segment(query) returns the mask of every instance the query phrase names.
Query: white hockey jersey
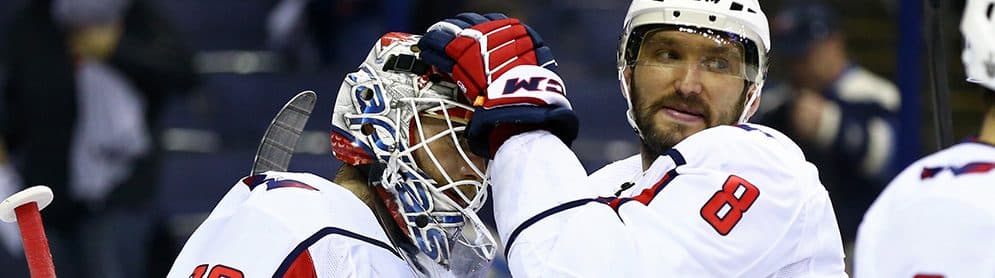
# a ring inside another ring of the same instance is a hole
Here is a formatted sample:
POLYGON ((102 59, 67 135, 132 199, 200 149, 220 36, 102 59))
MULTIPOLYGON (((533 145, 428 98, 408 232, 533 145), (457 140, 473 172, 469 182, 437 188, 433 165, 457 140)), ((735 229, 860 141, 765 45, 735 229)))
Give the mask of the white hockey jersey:
MULTIPOLYGON (((505 245, 509 266, 515 276, 530 277, 845 277, 842 242, 828 194, 818 179, 817 169, 805 160, 799 148, 781 133, 762 125, 717 126, 692 135, 659 159, 626 190, 617 197, 601 195, 617 187, 618 183, 602 186, 585 183, 613 179, 596 173, 589 179, 575 156, 559 139, 545 131, 528 132, 511 138, 500 148, 491 166, 492 189, 497 228, 505 245)), ((631 167, 641 167, 640 163, 627 160, 616 171, 622 175, 632 174, 631 167)), ((618 182, 632 177, 617 177, 618 182)))
POLYGON ((169 278, 312 277, 411 277, 416 276, 391 243, 370 209, 349 191, 321 177, 305 173, 267 172, 262 175, 251 176, 236 183, 189 239, 170 270, 169 278))
POLYGON ((635 182, 641 176, 643 172, 641 155, 638 153, 627 158, 609 164, 597 170, 588 177, 588 186, 597 187, 599 196, 613 196, 620 193, 620 191, 624 191, 623 184, 635 182))
POLYGON ((858 230, 854 268, 856 277, 995 277, 995 202, 991 201, 995 193, 995 146, 974 142, 965 142, 926 157, 912 164, 897 176, 882 193, 867 212, 858 230))

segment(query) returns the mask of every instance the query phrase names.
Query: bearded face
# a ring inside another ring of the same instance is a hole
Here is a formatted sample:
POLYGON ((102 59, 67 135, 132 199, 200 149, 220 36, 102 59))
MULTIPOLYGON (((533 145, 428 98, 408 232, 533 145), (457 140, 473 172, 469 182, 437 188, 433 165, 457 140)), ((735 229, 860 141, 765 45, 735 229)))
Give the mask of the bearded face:
POLYGON ((734 43, 696 33, 672 29, 667 29, 649 33, 640 48, 638 59, 634 66, 627 70, 630 84, 632 105, 636 124, 642 133, 644 146, 655 153, 661 154, 689 136, 710 127, 721 125, 735 124, 744 108, 749 84, 746 80, 742 48, 734 43))
POLYGON ((745 94, 741 94, 737 101, 725 107, 712 108, 700 96, 682 96, 678 94, 672 94, 655 99, 644 99, 640 97, 640 86, 635 83, 633 89, 634 93, 632 98, 635 115, 635 121, 643 136, 643 144, 655 153, 662 154, 684 139, 695 133, 714 126, 736 124, 745 102, 745 94), (690 117, 681 114, 690 114, 694 116, 690 117))

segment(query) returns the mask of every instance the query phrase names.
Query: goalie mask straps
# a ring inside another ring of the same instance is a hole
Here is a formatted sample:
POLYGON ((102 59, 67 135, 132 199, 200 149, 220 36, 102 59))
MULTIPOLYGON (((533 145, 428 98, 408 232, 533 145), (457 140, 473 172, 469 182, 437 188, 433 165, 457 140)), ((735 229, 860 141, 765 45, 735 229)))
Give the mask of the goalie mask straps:
POLYGON ((429 69, 429 65, 416 58, 416 56, 405 54, 400 54, 398 55, 393 55, 389 56, 382 69, 384 71, 392 70, 396 71, 409 72, 419 75, 426 73, 429 69))

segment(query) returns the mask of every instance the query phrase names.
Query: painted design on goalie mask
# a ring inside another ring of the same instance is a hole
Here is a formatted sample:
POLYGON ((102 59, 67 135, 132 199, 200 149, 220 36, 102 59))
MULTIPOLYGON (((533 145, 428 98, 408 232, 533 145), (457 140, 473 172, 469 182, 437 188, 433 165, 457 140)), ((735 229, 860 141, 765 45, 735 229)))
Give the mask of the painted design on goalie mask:
POLYGON ((748 82, 755 86, 755 93, 746 102, 738 120, 740 124, 748 121, 750 108, 759 98, 766 75, 767 65, 767 55, 771 48, 770 34, 768 21, 757 0, 669 0, 665 1, 653 0, 633 0, 627 12, 620 38, 617 56, 617 64, 619 83, 628 106, 626 115, 631 127, 642 136, 636 123, 630 95, 630 89, 624 78, 624 70, 631 65, 627 55, 641 44, 641 39, 634 35, 641 27, 656 26, 684 26, 737 37, 754 45, 756 50, 749 54, 757 63, 754 76, 750 76, 748 82))
MULTIPOLYGON (((330 136, 333 154, 341 160, 352 165, 377 163, 385 166, 378 193, 385 202, 395 221, 417 248, 433 262, 450 268, 450 254, 454 248, 471 248, 481 260, 492 260, 497 246, 489 231, 475 214, 486 199, 486 181, 456 180, 448 175, 427 145, 435 140, 453 140, 455 147, 460 145, 456 134, 466 128, 454 124, 455 119, 467 119, 473 108, 456 100, 459 95, 455 84, 433 67, 421 74, 404 71, 384 69, 384 65, 395 55, 418 55, 413 50, 420 36, 401 33, 388 33, 379 39, 364 62, 357 71, 347 75, 340 88, 333 113, 330 136), (426 115, 445 120, 448 127, 447 131, 429 137, 422 128, 418 115, 426 115), (429 165, 417 165, 412 154, 418 149, 424 149, 433 163, 429 165), (422 171, 423 167, 438 167, 447 180, 436 181, 422 171), (456 188, 473 187, 476 196, 468 196, 456 188)), ((479 177, 486 177, 486 173, 474 165, 462 148, 456 147, 459 154, 479 177)))

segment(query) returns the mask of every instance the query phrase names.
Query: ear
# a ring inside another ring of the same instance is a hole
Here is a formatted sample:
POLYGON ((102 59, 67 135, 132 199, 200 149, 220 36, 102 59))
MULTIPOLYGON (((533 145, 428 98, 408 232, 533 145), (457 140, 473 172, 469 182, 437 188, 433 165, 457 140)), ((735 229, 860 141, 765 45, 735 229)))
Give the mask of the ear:
MULTIPOLYGON (((632 80, 633 71, 633 67, 630 67, 626 66, 622 72, 622 75, 623 81, 626 87, 630 92, 629 91, 630 96, 632 94, 630 85, 632 80)), ((627 93, 620 90, 619 89, 620 95, 621 93, 623 97, 628 97, 624 95, 627 93)))

